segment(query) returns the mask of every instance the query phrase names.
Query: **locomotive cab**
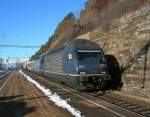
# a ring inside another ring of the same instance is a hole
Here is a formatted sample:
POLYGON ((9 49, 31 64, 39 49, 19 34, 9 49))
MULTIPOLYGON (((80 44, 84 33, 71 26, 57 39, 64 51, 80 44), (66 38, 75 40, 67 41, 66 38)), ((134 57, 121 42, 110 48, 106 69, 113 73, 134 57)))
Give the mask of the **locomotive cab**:
POLYGON ((78 70, 80 71, 77 71, 81 74, 91 74, 106 73, 107 71, 107 66, 103 55, 100 51, 96 51, 90 50, 91 51, 87 50, 78 50, 77 54, 78 64, 79 69, 78 70))
POLYGON ((84 90, 85 89, 102 89, 105 85, 105 84, 110 78, 109 74, 108 73, 108 69, 107 64, 105 59, 104 54, 102 50, 99 46, 99 45, 89 40, 78 39, 73 42, 70 43, 65 49, 65 50, 67 53, 66 67, 65 71, 69 74, 70 78, 68 78, 67 82, 71 84, 78 85, 78 87, 79 87, 84 90))
POLYGON ((104 55, 102 51, 98 50, 78 50, 77 53, 78 69, 78 73, 80 77, 79 78, 80 80, 80 84, 85 86, 87 90, 87 88, 93 88, 102 89, 104 86, 109 77, 108 72, 106 61, 104 57, 104 55))

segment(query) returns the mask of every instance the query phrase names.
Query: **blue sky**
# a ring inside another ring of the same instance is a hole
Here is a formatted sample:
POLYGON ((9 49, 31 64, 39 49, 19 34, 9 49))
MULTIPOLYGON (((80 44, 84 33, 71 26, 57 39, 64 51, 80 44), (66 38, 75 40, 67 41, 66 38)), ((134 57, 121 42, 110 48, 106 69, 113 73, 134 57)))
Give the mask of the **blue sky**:
MULTIPOLYGON (((58 24, 70 11, 74 12, 77 15, 84 6, 84 4, 86 0, 0 0, 0 44, 7 44, 28 45, 41 45, 45 43, 48 39, 49 36, 52 35, 58 24)), ((13 57, 18 57, 31 56, 38 49, 30 49, 10 48, 4 48, 0 47, 0 57, 4 58, 13 57)))

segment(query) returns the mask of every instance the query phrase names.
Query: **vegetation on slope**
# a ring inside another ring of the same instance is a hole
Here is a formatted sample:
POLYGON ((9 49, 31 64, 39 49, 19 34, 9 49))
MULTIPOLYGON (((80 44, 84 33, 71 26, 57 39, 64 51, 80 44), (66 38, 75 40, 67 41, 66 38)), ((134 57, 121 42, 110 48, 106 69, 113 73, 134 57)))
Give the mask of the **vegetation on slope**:
POLYGON ((45 45, 42 45, 40 49, 31 57, 31 60, 38 59, 39 57, 39 56, 48 51, 54 51, 59 48, 63 47, 65 43, 65 40, 67 40, 71 38, 73 30, 73 28, 72 28, 75 23, 76 23, 76 19, 73 13, 71 11, 63 20, 63 21, 59 23, 53 35, 49 37, 49 38, 45 45), (61 45, 60 43, 61 40, 61 45))

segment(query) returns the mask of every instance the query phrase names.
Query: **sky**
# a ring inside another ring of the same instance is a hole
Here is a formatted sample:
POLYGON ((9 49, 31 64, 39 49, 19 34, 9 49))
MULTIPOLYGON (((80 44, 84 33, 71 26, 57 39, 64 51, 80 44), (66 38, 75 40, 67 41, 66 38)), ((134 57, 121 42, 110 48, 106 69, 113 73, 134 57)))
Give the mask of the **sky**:
MULTIPOLYGON (((75 15, 79 15, 81 9, 83 9, 86 0, 0 0, 0 44, 21 45, 33 45, 40 46, 48 41, 48 37, 52 35, 56 28, 59 22, 61 22, 64 17, 71 11, 75 13, 75 15)), ((28 57, 34 54, 38 49, 38 48, 23 49, 19 48, 8 48, 0 47, 0 58, 6 59, 8 56, 10 61, 17 60, 21 60, 26 58, 18 59, 20 58, 10 58, 13 57, 28 57)))

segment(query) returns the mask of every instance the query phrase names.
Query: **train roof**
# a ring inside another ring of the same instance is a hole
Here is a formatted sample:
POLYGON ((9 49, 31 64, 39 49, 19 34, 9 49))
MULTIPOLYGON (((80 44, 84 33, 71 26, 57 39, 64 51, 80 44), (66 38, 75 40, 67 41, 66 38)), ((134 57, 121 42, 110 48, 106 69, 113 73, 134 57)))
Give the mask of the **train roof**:
POLYGON ((89 40, 83 39, 78 39, 73 41, 72 41, 67 44, 66 45, 66 46, 57 50, 53 52, 48 52, 46 55, 54 54, 55 53, 65 49, 69 49, 82 50, 101 50, 100 46, 94 42, 89 40))
POLYGON ((79 49, 84 50, 100 50, 101 49, 99 45, 92 41, 83 39, 78 39, 74 41, 73 41, 68 44, 66 48, 75 48, 77 50, 81 50, 79 49))

